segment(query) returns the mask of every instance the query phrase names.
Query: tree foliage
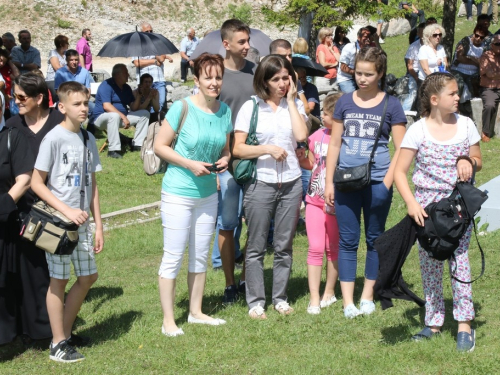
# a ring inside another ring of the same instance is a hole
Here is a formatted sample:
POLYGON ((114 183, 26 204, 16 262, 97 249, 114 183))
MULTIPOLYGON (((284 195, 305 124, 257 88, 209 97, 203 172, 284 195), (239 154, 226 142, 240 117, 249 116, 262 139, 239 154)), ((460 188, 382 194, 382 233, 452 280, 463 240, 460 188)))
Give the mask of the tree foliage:
POLYGON ((387 21, 391 19, 404 16, 405 11, 398 9, 399 0, 389 0, 388 5, 381 4, 375 0, 371 1, 365 0, 290 0, 283 10, 277 11, 272 10, 273 6, 269 7, 263 7, 262 10, 268 21, 280 26, 300 24, 301 17, 309 13, 313 13, 313 27, 317 30, 322 27, 329 27, 340 26, 347 29, 352 26, 354 17, 362 16, 374 19, 383 19, 387 21))

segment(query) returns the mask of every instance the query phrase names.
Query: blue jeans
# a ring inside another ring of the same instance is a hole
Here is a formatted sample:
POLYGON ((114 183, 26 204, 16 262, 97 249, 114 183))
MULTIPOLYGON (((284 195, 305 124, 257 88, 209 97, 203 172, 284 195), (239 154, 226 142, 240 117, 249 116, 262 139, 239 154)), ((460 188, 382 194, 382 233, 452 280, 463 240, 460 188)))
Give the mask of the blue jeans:
POLYGON ((307 191, 309 184, 311 176, 311 172, 312 171, 301 168, 302 173, 301 177, 302 187, 302 199, 304 202, 305 204, 304 198, 305 200, 305 196, 307 193, 307 191))
MULTIPOLYGON (((166 82, 164 81, 162 82, 154 82, 152 86, 154 89, 158 90, 159 94, 159 101, 160 111, 161 111, 165 102, 166 98, 166 82)), ((155 112, 153 108, 151 108, 151 113, 153 113, 155 112)))
MULTIPOLYGON (((468 0, 465 2, 467 18, 472 17, 472 8, 474 1, 472 0, 468 0)), ((480 15, 482 12, 482 3, 478 3, 480 4, 474 4, 476 5, 477 15, 480 15)), ((492 13, 487 13, 490 14, 492 13)))
POLYGON ((376 280, 378 275, 379 263, 378 254, 373 245, 376 238, 385 231, 385 224, 389 211, 392 199, 393 192, 392 187, 388 190, 382 182, 375 181, 368 187, 360 191, 352 192, 345 192, 335 191, 335 202, 336 214, 339 230, 339 254, 338 258, 339 276, 340 281, 347 282, 354 282, 356 277, 357 259, 357 253, 360 237, 361 211, 363 211, 367 251, 365 267, 365 277, 370 280, 376 280))
POLYGON ((338 82, 338 85, 342 93, 346 94, 349 93, 353 92, 357 89, 356 84, 354 80, 350 80, 346 81, 338 82))
POLYGON ((220 184, 217 222, 215 239, 214 241, 212 253, 212 263, 213 267, 217 267, 221 265, 220 252, 218 241, 219 230, 234 230, 235 250, 235 258, 237 258, 241 255, 239 242, 241 231, 241 225, 243 213, 242 203, 243 195, 243 186, 237 184, 230 173, 226 171, 218 175, 220 184))
POLYGON ((408 94, 404 95, 403 96, 402 106, 404 111, 411 111, 417 95, 417 83, 415 79, 410 75, 407 76, 409 76, 409 80, 408 85, 409 90, 408 94))

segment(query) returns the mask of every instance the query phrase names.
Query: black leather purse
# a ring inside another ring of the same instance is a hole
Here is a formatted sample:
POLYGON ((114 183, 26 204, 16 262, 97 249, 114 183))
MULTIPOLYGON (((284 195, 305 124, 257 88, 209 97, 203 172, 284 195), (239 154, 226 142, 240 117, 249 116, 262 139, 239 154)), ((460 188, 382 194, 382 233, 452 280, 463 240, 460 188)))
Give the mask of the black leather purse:
POLYGON ((334 179, 335 189, 342 192, 350 192, 362 190, 370 185, 371 181, 371 166, 375 163, 374 156, 381 135, 384 119, 385 119, 389 96, 386 93, 384 107, 379 127, 370 157, 369 162, 358 166, 343 169, 337 168, 334 174, 334 179))

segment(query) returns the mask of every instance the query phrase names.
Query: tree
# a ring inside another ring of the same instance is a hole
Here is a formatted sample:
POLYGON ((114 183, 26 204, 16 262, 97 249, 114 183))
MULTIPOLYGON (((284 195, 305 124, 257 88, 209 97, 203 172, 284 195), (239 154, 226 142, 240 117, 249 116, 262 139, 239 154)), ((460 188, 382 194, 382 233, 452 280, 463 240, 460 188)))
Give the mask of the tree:
POLYGON ((457 0, 444 0, 443 9, 443 16, 442 25, 445 30, 446 36, 442 43, 446 51, 448 58, 452 57, 452 53, 454 45, 454 40, 455 22, 457 11, 457 0))

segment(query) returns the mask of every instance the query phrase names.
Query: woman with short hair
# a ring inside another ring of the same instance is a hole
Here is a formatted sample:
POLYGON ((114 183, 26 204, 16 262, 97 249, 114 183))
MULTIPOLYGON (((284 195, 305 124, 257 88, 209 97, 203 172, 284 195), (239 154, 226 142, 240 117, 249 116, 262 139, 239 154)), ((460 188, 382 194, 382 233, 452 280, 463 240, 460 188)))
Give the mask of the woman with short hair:
POLYGON ((62 67, 66 66, 66 62, 65 53, 69 46, 69 38, 63 35, 59 35, 55 37, 54 42, 56 48, 50 51, 48 60, 47 69, 46 82, 49 89, 51 93, 54 103, 58 101, 57 95, 54 86, 55 76, 55 72, 62 67))
POLYGON ((164 252, 159 271, 159 286, 161 303, 164 315, 162 329, 163 334, 170 337, 184 335, 183 329, 177 326, 174 317, 175 293, 176 279, 182 265, 183 254, 187 244, 189 248, 188 276, 189 304, 188 323, 212 325, 226 324, 225 320, 214 318, 202 313, 202 302, 206 278, 208 252, 215 228, 218 200, 216 174, 227 170, 230 155, 229 150, 229 138, 232 130, 231 111, 227 105, 216 98, 220 95, 224 70, 223 57, 204 53, 194 60, 194 81, 199 90, 197 94, 186 98, 188 109, 187 115, 180 131, 179 130, 183 112, 183 103, 177 100, 169 110, 157 136, 154 146, 155 153, 170 164, 163 178, 161 197, 161 211, 164 241, 163 246, 164 252), (178 134, 175 151, 171 144, 177 132, 178 134))
POLYGON ((330 28, 322 27, 317 35, 320 42, 317 48, 316 53, 316 62, 322 65, 329 72, 323 77, 316 77, 315 84, 317 87, 320 94, 333 90, 337 85, 336 81, 338 68, 340 57, 340 52, 333 42, 333 34, 330 28))
POLYGON ((299 214, 302 192, 300 166, 295 151, 298 142, 303 142, 307 139, 306 115, 302 102, 296 98, 296 78, 291 63, 280 55, 268 55, 261 62, 256 71, 253 84, 256 95, 250 100, 244 103, 239 112, 235 124, 235 138, 233 152, 235 157, 243 159, 256 159, 256 180, 247 182, 244 188, 244 196, 243 203, 248 231, 248 241, 246 257, 246 297, 250 317, 254 319, 266 319, 264 308, 266 299, 265 294, 263 264, 267 243, 267 236, 271 220, 274 219, 274 256, 272 302, 276 311, 283 315, 289 315, 293 310, 287 302, 287 289, 292 263, 292 245, 299 214), (256 125, 256 135, 260 145, 245 145, 254 110, 258 110, 258 121, 256 125))

